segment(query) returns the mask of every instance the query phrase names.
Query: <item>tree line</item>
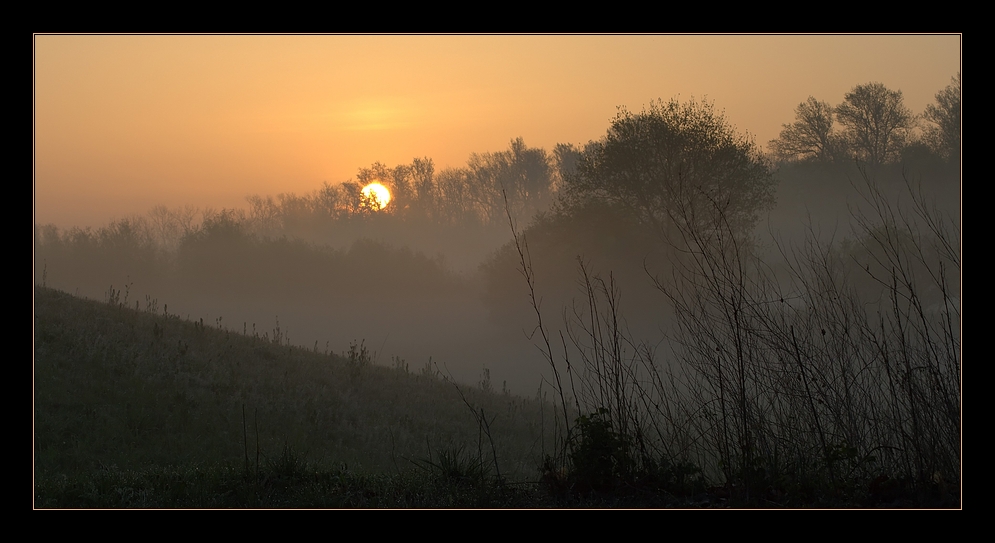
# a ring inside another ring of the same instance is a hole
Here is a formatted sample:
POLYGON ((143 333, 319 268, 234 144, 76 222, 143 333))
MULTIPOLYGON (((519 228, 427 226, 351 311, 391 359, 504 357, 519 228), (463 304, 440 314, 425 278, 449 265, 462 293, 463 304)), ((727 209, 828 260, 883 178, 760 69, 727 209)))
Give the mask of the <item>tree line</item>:
POLYGON ((379 162, 360 169, 355 178, 338 185, 326 183, 316 191, 305 195, 281 194, 276 197, 250 196, 247 219, 261 234, 294 233, 354 219, 367 223, 373 219, 380 221, 414 221, 442 226, 481 227, 504 224, 506 220, 505 201, 516 216, 529 217, 550 206, 576 152, 571 146, 558 145, 552 154, 543 149, 527 146, 522 138, 515 138, 504 151, 471 155, 465 166, 447 168, 437 171, 431 158, 414 158, 411 163, 389 166, 379 162), (382 210, 363 204, 362 187, 377 181, 387 187, 391 194, 390 204, 382 210))
POLYGON ((391 166, 378 162, 360 169, 355 178, 339 185, 327 184, 305 195, 250 196, 247 210, 153 209, 148 215, 120 220, 96 231, 77 229, 60 231, 50 224, 36 229, 36 249, 60 247, 93 264, 74 269, 103 268, 112 260, 118 270, 131 267, 120 260, 126 252, 153 269, 164 267, 188 237, 215 230, 220 221, 264 238, 287 238, 346 247, 360 237, 380 239, 418 251, 468 254, 464 260, 478 262, 508 238, 507 214, 539 231, 563 231, 556 224, 576 224, 594 216, 603 228, 610 217, 626 216, 624 223, 659 234, 672 235, 674 221, 714 224, 714 213, 740 232, 749 232, 762 211, 774 205, 774 162, 849 162, 855 159, 874 165, 897 161, 912 150, 926 151, 951 162, 960 157, 960 74, 920 115, 913 115, 903 103, 901 91, 893 91, 878 82, 855 86, 836 107, 811 97, 796 108, 796 121, 785 126, 766 154, 750 138, 736 133, 719 112, 706 102, 660 102, 637 114, 621 109, 604 136, 581 147, 560 143, 551 151, 526 145, 522 138, 513 139, 506 150, 471 155, 464 166, 437 170, 431 158, 414 158, 410 163, 391 166), (363 204, 362 187, 377 180, 390 189, 393 201, 382 211, 363 204))
POLYGON ((638 115, 622 109, 602 139, 579 146, 559 143, 552 151, 528 146, 518 137, 503 151, 471 155, 465 166, 436 170, 432 159, 425 157, 392 167, 379 162, 359 170, 355 178, 339 185, 326 184, 309 195, 250 196, 247 219, 259 233, 298 234, 354 219, 383 221, 414 221, 448 227, 505 227, 506 211, 526 222, 557 206, 561 209, 578 206, 580 201, 594 195, 660 227, 663 215, 679 202, 686 207, 688 199, 725 201, 727 217, 744 228, 773 203, 771 172, 775 163, 816 162, 878 165, 901 162, 907 157, 929 155, 950 163, 960 160, 961 77, 959 73, 918 116, 905 106, 902 92, 874 82, 855 86, 837 106, 812 97, 797 106, 795 122, 784 125, 779 137, 770 142, 766 152, 733 131, 709 103, 660 102, 638 115), (392 203, 381 212, 365 205, 360 190, 370 182, 379 181, 391 191, 392 203), (705 184, 709 188, 695 196, 677 189, 705 184))
POLYGON ((915 151, 928 151, 948 161, 959 161, 961 145, 961 76, 959 72, 947 87, 936 94, 936 102, 927 106, 922 114, 916 115, 905 105, 902 91, 888 89, 884 84, 874 82, 856 86, 844 96, 843 102, 835 106, 811 96, 795 108, 796 118, 793 123, 784 125, 778 138, 770 142, 771 154, 781 162, 808 161, 835 162, 857 160, 874 165, 900 161, 904 153, 915 151))

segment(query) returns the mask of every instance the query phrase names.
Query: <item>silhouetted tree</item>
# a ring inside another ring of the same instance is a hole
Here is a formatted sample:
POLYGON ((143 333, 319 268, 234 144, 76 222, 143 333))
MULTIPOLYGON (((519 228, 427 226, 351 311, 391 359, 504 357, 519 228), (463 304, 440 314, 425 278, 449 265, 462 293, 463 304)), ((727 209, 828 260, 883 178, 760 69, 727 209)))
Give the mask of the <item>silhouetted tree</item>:
POLYGON ((182 238, 194 228, 194 219, 198 212, 191 205, 172 210, 160 204, 148 212, 149 228, 157 246, 164 252, 169 253, 175 252, 182 238))
POLYGON ((926 106, 924 118, 932 124, 925 131, 925 142, 936 152, 948 160, 959 160, 961 145, 961 75, 958 71, 957 77, 952 78, 951 84, 936 94, 936 104, 930 104, 926 106))
POLYGON ((415 158, 410 166, 415 195, 415 207, 420 215, 427 216, 432 216, 434 211, 436 195, 434 180, 434 165, 431 158, 426 157, 421 159, 415 158))
POLYGON ((829 103, 817 101, 814 97, 810 97, 796 107, 796 121, 790 125, 785 124, 778 138, 770 142, 771 151, 778 160, 785 161, 812 159, 823 161, 831 161, 839 157, 845 144, 834 131, 834 109, 829 103))
POLYGON ((321 217, 330 219, 339 218, 344 212, 346 205, 343 199, 343 194, 340 186, 334 185, 324 182, 319 190, 314 195, 312 199, 315 213, 321 217))
POLYGON ((736 231, 744 231, 754 224, 760 210, 773 204, 774 183, 768 163, 752 139, 736 133, 724 117, 707 102, 680 103, 676 100, 653 103, 649 109, 637 114, 622 109, 612 122, 606 137, 589 145, 580 159, 576 174, 567 178, 566 205, 576 205, 589 198, 597 199, 614 206, 622 206, 644 223, 650 223, 666 232, 674 221, 713 225, 718 216, 736 231))
MULTIPOLYGON (((411 180, 411 168, 405 164, 390 168, 380 162, 376 162, 368 168, 360 168, 356 179, 360 189, 374 182, 379 182, 389 190, 391 198, 387 212, 400 216, 406 215, 414 196, 411 180)), ((381 207, 364 200, 362 207, 368 211, 379 211, 381 207)))
POLYGON ((478 223, 480 219, 469 191, 470 185, 468 170, 460 168, 445 168, 436 177, 436 220, 444 224, 461 225, 472 223, 478 223))
POLYGON ((553 153, 553 159, 558 177, 559 183, 562 184, 566 178, 575 173, 583 151, 578 149, 572 144, 568 144, 558 143, 555 147, 553 153))
POLYGON ((836 116, 840 123, 844 125, 847 142, 858 159, 874 164, 880 164, 897 159, 905 146, 910 142, 911 133, 917 119, 905 105, 901 91, 891 91, 880 83, 869 83, 864 85, 859 85, 845 95, 844 102, 836 107, 836 116))
MULTIPOLYGON (((432 215, 432 209, 435 203, 435 189, 433 185, 434 167, 432 160, 426 157, 422 159, 414 158, 411 164, 403 164, 390 168, 378 161, 368 168, 359 169, 355 182, 361 188, 373 182, 381 183, 390 190, 391 198, 389 205, 384 208, 385 212, 396 217, 409 218, 414 215, 421 216, 432 215)), ((370 206, 364 204, 363 208, 368 210, 370 206)))
POLYGON ((469 178, 469 193, 479 209, 486 222, 502 221, 505 214, 505 193, 513 215, 530 217, 548 203, 552 192, 552 169, 549 158, 545 150, 541 148, 528 148, 521 137, 512 141, 507 151, 492 153, 472 154, 468 162, 469 178))
POLYGON ((357 216, 366 214, 371 210, 363 205, 362 189, 364 185, 362 183, 350 180, 342 183, 341 186, 342 199, 345 204, 346 216, 357 216))

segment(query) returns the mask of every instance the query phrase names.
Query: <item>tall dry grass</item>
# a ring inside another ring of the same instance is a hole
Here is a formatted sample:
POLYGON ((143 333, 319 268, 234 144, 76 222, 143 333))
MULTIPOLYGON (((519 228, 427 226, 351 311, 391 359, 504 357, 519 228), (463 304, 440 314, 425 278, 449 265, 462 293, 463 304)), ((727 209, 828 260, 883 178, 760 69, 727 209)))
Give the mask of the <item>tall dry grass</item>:
MULTIPOLYGON (((680 253, 669 276, 654 279, 677 316, 666 354, 634 340, 625 331, 618 285, 580 266, 587 306, 573 312, 563 332, 555 334, 540 320, 540 347, 549 363, 561 408, 562 433, 557 454, 550 462, 573 470, 575 486, 591 477, 592 464, 583 455, 601 456, 600 480, 631 485, 663 466, 699 466, 708 480, 740 499, 781 503, 944 505, 958 503, 961 445, 960 226, 934 208, 909 182, 905 200, 894 200, 865 175, 856 187, 861 200, 850 209, 856 236, 844 243, 823 242, 813 235, 801 246, 777 246, 776 258, 762 258, 759 243, 731 227, 718 201, 711 201, 711 210, 677 205, 670 242, 680 253)), ((514 234, 537 316, 541 316, 526 240, 514 234)))

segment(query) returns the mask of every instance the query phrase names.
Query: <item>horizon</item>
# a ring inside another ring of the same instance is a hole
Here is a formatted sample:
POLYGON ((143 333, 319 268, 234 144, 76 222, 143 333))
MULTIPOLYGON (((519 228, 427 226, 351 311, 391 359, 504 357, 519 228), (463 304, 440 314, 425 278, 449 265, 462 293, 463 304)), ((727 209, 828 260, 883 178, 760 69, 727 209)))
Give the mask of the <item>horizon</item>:
POLYGON ((464 165, 471 154, 501 151, 515 138, 550 151, 558 142, 580 145, 603 136, 619 107, 637 112, 657 100, 709 100, 738 129, 764 148, 794 116, 794 108, 810 96, 837 105, 852 87, 875 80, 903 93, 907 105, 918 114, 960 69, 960 35, 823 35, 403 36, 51 35, 34 35, 34 207, 36 224, 97 227, 125 217, 144 214, 153 207, 244 208, 247 196, 313 192, 326 182, 335 185, 354 178, 357 171, 379 161, 390 167, 424 157, 432 158, 437 170, 464 165))

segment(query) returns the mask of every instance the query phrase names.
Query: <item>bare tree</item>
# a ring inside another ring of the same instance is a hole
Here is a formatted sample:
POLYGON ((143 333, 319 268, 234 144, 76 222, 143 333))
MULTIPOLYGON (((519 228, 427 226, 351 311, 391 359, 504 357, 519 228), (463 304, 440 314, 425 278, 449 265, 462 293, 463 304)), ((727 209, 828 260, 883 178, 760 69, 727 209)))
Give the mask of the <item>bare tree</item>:
POLYGON ((467 163, 470 185, 470 194, 487 222, 495 222, 504 216, 506 198, 514 215, 531 217, 537 211, 547 207, 552 195, 553 168, 550 158, 543 148, 528 148, 521 137, 512 140, 508 150, 494 153, 472 154, 467 163))
POLYGON ((872 164, 881 164, 898 158, 903 148, 909 143, 911 134, 917 119, 905 105, 901 91, 892 91, 880 83, 869 83, 863 85, 859 85, 845 95, 845 101, 836 108, 837 119, 846 129, 845 134, 847 141, 857 158, 872 164))
POLYGON ((959 158, 961 146, 961 75, 958 71, 957 76, 952 78, 951 84, 936 94, 936 104, 927 105, 923 117, 933 125, 926 128, 925 139, 927 144, 939 154, 945 158, 955 160, 959 158))
POLYGON ((828 102, 821 102, 810 96, 807 100, 797 106, 795 123, 785 124, 778 138, 770 142, 771 151, 778 161, 790 161, 810 159, 830 162, 842 154, 844 143, 834 131, 834 109, 828 102))

